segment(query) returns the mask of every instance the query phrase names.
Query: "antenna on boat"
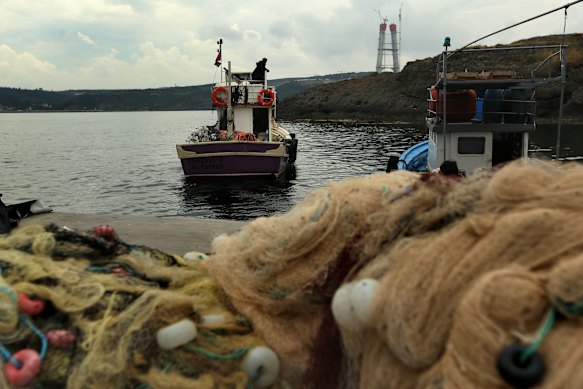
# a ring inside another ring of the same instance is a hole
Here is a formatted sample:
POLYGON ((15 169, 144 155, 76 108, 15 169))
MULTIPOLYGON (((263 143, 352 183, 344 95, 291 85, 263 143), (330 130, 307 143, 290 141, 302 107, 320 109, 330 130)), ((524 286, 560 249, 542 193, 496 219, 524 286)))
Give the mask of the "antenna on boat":
POLYGON ((220 68, 221 78, 221 83, 222 81, 222 46, 223 42, 222 38, 218 38, 220 39, 216 42, 219 46, 219 48, 217 50, 217 54, 214 65, 220 68))

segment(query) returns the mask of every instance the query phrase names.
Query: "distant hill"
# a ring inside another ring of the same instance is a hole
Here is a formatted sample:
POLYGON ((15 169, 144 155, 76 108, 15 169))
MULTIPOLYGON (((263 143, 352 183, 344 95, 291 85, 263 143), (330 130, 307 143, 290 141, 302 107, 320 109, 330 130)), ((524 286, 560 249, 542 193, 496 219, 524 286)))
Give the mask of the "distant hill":
MULTIPOLYGON (((211 83, 206 85, 149 89, 117 90, 84 90, 50 91, 39 89, 34 90, 0 87, 0 111, 161 111, 184 110, 203 110, 212 108, 210 93, 211 83)), ((354 79, 365 76, 371 73, 342 73, 330 75, 296 78, 289 78, 270 80, 270 84, 276 86, 279 99, 283 100, 307 89, 341 80, 354 79)))
MULTIPOLYGON (((323 85, 305 90, 283 101, 278 108, 278 117, 284 119, 348 120, 367 121, 399 121, 420 122, 424 120, 427 101, 427 88, 435 82, 435 73, 438 56, 408 63, 400 73, 388 73, 374 74, 361 78, 323 85)), ((520 74, 529 74, 529 67, 533 62, 542 61, 551 51, 537 54, 528 50, 512 55, 497 51, 468 56, 456 54, 455 61, 451 59, 449 71, 512 70, 520 74)), ((583 122, 583 34, 570 34, 565 37, 564 43, 569 46, 567 54, 567 79, 564 102, 564 118, 583 122)), ((560 85, 558 82, 537 89, 537 118, 544 120, 555 120, 558 116, 560 85)), ((556 45, 563 41, 563 36, 554 35, 528 39, 515 42, 507 46, 556 45)))

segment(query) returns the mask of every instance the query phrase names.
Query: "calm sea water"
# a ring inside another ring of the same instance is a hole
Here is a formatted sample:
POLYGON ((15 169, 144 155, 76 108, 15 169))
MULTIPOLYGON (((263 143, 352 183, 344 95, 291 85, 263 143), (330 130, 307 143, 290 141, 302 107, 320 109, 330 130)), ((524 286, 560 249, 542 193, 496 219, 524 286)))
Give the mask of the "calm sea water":
MULTIPOLYGON (((0 114, 0 191, 6 204, 38 198, 56 211, 65 212, 170 216, 192 216, 242 220, 283 213, 304 199, 308 193, 332 180, 339 180, 385 170, 388 151, 402 152, 412 144, 424 139, 424 127, 289 123, 281 123, 291 132, 295 132, 300 143, 295 170, 282 180, 240 180, 229 182, 195 182, 184 178, 174 145, 183 142, 193 129, 201 125, 213 124, 216 119, 212 111, 176 112, 64 113, 22 113, 0 114)), ((561 156, 575 158, 583 157, 583 141, 574 127, 563 127, 561 156)), ((539 130, 532 139, 532 147, 548 155, 555 142, 555 130, 539 130)))

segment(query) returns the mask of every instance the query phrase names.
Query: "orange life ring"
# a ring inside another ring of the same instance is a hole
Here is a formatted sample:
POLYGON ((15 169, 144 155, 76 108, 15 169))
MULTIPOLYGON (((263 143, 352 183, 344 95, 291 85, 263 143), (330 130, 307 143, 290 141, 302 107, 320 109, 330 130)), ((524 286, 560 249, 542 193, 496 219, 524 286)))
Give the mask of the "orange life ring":
POLYGON ((214 88, 213 88, 211 96, 212 101, 215 106, 226 106, 227 104, 227 88, 224 86, 219 86, 214 88))
POLYGON ((258 101, 260 105, 264 106, 268 106, 273 104, 275 100, 275 94, 272 90, 265 88, 260 91, 258 95, 258 101))
POLYGON ((428 115, 431 117, 435 115, 437 110, 437 102, 439 94, 439 93, 435 85, 432 85, 430 89, 430 98, 428 104, 428 110, 432 112, 428 112, 428 115))
POLYGON ((233 139, 235 140, 242 141, 256 141, 255 135, 252 133, 248 133, 240 131, 236 131, 233 135, 233 139))

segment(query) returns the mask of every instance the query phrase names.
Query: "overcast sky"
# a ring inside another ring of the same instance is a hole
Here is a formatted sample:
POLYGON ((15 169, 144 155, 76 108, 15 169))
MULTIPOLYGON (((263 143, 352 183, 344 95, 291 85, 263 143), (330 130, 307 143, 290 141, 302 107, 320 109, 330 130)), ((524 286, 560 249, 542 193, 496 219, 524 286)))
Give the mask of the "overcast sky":
MULTIPOLYGON (((48 90, 150 88, 207 84, 216 81, 219 76, 214 65, 218 38, 224 39, 223 60, 230 60, 235 71, 252 71, 257 60, 268 57, 269 78, 277 78, 356 71, 371 71, 375 69, 378 41, 379 11, 391 23, 398 24, 402 43, 401 61, 403 66, 409 61, 436 55, 442 48, 443 37, 451 36, 452 48, 458 48, 486 34, 566 4, 574 0, 409 0, 399 1, 360 0, 27 0, 1 0, 0 15, 0 86, 31 88, 43 88, 48 90), (402 3, 402 21, 399 26, 398 14, 402 3)), ((488 44, 505 43, 528 37, 563 33, 564 11, 559 11, 484 41, 488 44)), ((568 8, 567 33, 583 32, 583 2, 568 8)))

